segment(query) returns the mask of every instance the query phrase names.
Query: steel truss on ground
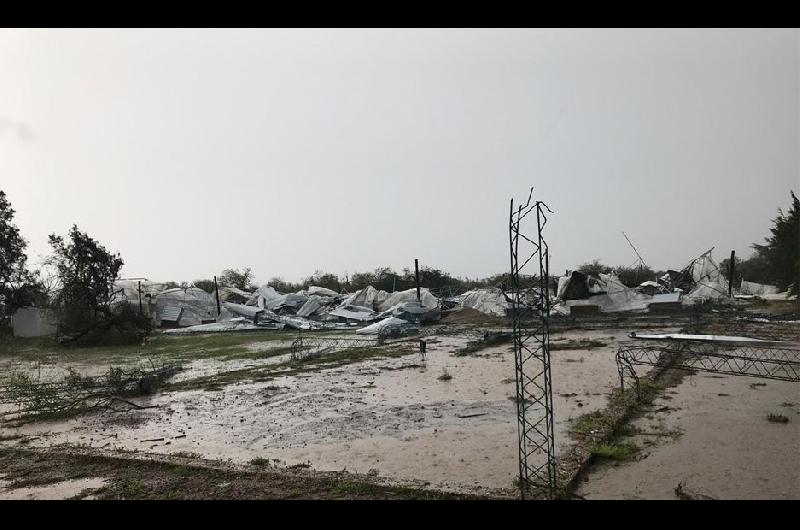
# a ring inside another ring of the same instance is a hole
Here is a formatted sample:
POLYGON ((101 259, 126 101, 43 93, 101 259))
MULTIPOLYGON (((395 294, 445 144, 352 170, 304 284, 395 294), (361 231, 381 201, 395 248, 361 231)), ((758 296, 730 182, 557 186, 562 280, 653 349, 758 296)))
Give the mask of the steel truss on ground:
POLYGON ((291 346, 291 359, 296 360, 311 357, 316 357, 329 352, 358 348, 373 347, 381 345, 383 341, 376 339, 308 336, 301 334, 293 342, 291 346))
POLYGON ((638 396, 640 392, 639 381, 634 365, 642 365, 687 370, 797 382, 800 382, 800 344, 792 343, 763 341, 753 342, 735 341, 654 340, 623 343, 618 350, 616 358, 620 381, 620 388, 624 393, 624 380, 626 375, 634 379, 638 396))
POLYGON ((547 221, 545 212, 552 213, 542 201, 532 202, 533 191, 532 187, 527 202, 515 209, 513 198, 511 202, 509 225, 511 268, 511 284, 506 296, 511 301, 516 377, 516 401, 518 425, 519 463, 519 488, 523 499, 529 494, 544 495, 550 498, 554 497, 556 485, 552 386, 550 364, 549 323, 550 298, 548 246, 542 234, 547 221), (529 222, 535 221, 535 235, 528 237, 523 233, 522 226, 527 217, 529 222), (523 274, 529 262, 533 271, 523 274))

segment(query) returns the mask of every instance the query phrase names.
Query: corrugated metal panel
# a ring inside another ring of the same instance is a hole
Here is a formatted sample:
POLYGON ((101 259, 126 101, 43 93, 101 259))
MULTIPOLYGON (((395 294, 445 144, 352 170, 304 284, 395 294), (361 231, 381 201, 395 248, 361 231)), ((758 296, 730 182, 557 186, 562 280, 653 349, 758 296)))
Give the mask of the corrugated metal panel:
POLYGON ((164 308, 161 312, 161 316, 160 320, 163 321, 174 322, 178 322, 180 318, 182 311, 182 307, 169 305, 164 308))

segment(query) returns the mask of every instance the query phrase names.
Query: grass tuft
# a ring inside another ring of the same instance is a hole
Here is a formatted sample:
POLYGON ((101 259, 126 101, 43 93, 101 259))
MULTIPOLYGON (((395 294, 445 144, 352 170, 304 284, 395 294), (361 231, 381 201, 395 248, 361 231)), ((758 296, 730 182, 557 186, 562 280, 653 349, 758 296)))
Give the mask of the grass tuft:
POLYGON ((634 458, 636 454, 640 451, 639 447, 632 443, 628 442, 619 444, 609 443, 593 443, 590 447, 591 454, 596 457, 609 460, 622 461, 628 461, 634 458))

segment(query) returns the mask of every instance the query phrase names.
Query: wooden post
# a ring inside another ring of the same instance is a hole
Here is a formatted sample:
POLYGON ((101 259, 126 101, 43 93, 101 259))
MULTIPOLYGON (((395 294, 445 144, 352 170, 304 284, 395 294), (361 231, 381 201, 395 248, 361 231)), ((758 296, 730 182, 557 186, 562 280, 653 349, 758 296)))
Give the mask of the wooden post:
POLYGON ((417 298, 418 302, 421 301, 420 291, 419 272, 418 263, 418 259, 415 258, 415 280, 416 284, 417 298))
POLYGON ((214 281, 215 294, 217 309, 218 317, 221 313, 220 302, 219 297, 217 280, 216 276, 213 277, 214 281))
POLYGON ((733 297, 732 292, 734 280, 735 266, 735 250, 732 250, 731 253, 729 267, 729 297, 733 297))
POLYGON ((138 281, 137 286, 138 284, 138 290, 139 306, 139 310, 140 316, 143 312, 142 305, 141 284, 141 281, 138 281))

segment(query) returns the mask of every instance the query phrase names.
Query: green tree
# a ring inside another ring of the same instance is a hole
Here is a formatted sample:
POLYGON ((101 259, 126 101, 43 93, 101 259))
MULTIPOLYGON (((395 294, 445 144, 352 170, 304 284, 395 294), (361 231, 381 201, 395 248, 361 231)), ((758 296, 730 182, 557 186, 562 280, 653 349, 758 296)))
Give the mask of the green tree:
POLYGON ((645 265, 646 266, 620 266, 615 268, 614 272, 617 276, 622 284, 628 287, 633 288, 638 287, 642 282, 650 280, 655 281, 656 277, 656 273, 650 267, 645 265))
POLYGON ((30 305, 43 305, 47 300, 37 274, 29 271, 27 267, 27 244, 20 234, 19 228, 13 223, 15 211, 11 206, 4 191, 0 190, 0 322, 7 315, 13 314, 17 308, 30 305))
POLYGON ((303 289, 303 285, 296 284, 289 282, 285 281, 282 277, 273 277, 267 282, 267 286, 271 287, 277 291, 283 293, 289 293, 296 292, 303 289))
POLYGON ((252 271, 249 267, 241 270, 237 269, 225 269, 218 278, 218 283, 220 286, 233 287, 244 290, 251 291, 255 290, 257 287, 253 285, 254 277, 252 271))
POLYGON ((149 319, 133 311, 128 304, 121 304, 116 308, 112 307, 113 297, 113 282, 119 278, 119 272, 124 263, 119 254, 110 253, 99 243, 73 225, 66 238, 53 234, 48 237, 53 252, 50 262, 55 268, 62 287, 54 299, 59 322, 59 334, 62 342, 77 342, 88 344, 110 341, 132 342, 139 339, 149 331, 149 319))
POLYGON ((333 290, 341 293, 342 285, 337 275, 331 273, 327 273, 317 270, 313 275, 305 279, 302 283, 302 288, 306 289, 310 286, 318 286, 333 290))
MULTIPOLYGON (((745 259, 735 258, 734 277, 733 283, 734 287, 739 288, 741 284, 742 280, 764 284, 771 284, 775 281, 769 276, 769 267, 765 256, 755 251, 749 258, 745 259)), ((726 258, 720 262, 719 269, 730 282, 730 258, 726 258)))
POLYGON ((578 267, 577 271, 589 276, 593 277, 598 278, 601 273, 606 274, 613 272, 613 268, 601 263, 598 259, 594 259, 592 262, 583 264, 578 267))
POLYGON ((766 244, 754 244, 753 247, 758 255, 763 258, 766 266, 766 276, 772 279, 780 292, 789 289, 791 294, 797 295, 800 290, 800 202, 794 192, 790 191, 792 203, 787 214, 779 208, 777 217, 773 219, 773 225, 770 237, 765 238, 766 244))
POLYGON ((203 279, 201 280, 196 280, 192 282, 193 286, 202 290, 210 294, 214 294, 214 281, 209 279, 203 279))

